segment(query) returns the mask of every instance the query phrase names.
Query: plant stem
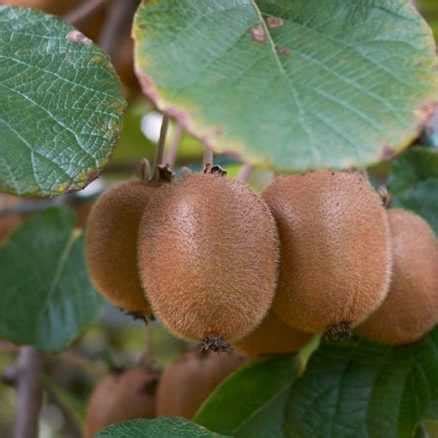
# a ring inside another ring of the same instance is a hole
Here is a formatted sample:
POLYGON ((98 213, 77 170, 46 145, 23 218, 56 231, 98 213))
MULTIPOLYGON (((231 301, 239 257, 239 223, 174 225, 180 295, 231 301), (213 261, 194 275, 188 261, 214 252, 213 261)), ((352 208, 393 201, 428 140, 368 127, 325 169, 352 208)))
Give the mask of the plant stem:
POLYGON ((212 166, 214 161, 213 151, 211 149, 206 146, 205 147, 203 155, 203 166, 204 170, 207 166, 212 166))
POLYGON ((15 428, 15 438, 34 438, 38 437, 39 416, 42 404, 43 396, 42 375, 44 360, 43 354, 30 347, 21 347, 18 359, 17 406, 17 414, 15 428))
POLYGON ((129 32, 132 22, 133 16, 138 5, 138 0, 113 0, 111 3, 104 26, 99 37, 99 45, 112 59, 116 54, 119 46, 123 39, 122 36, 129 32))
POLYGON ((248 163, 245 163, 240 170, 239 175, 238 173, 237 179, 239 182, 246 183, 249 179, 252 173, 253 169, 253 168, 252 164, 248 163))
POLYGON ((90 15, 92 14, 102 7, 106 2, 106 0, 83 0, 79 5, 79 6, 74 9, 64 16, 64 21, 70 24, 75 25, 79 24, 90 15))
POLYGON ((182 127, 178 124, 175 125, 175 130, 174 135, 170 144, 168 148, 168 151, 164 160, 164 164, 168 165, 172 168, 174 168, 176 160, 177 154, 178 149, 180 144, 183 132, 183 131, 182 127))
POLYGON ((0 218, 11 215, 25 215, 44 211, 52 207, 58 207, 66 205, 73 207, 81 203, 84 203, 90 201, 100 195, 104 189, 97 191, 91 196, 82 196, 78 193, 71 193, 50 199, 24 199, 12 207, 8 207, 0 209, 0 218))
POLYGON ((160 135, 155 156, 153 168, 153 178, 156 182, 158 180, 160 175, 159 172, 159 167, 163 161, 166 139, 167 132, 168 130, 169 120, 168 116, 164 115, 161 126, 160 135))

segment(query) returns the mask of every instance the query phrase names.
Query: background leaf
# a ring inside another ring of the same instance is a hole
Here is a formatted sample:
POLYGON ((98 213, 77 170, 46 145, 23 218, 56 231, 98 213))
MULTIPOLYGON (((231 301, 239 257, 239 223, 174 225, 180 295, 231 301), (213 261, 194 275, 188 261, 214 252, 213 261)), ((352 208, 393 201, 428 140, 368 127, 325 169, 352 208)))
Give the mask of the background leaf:
POLYGON ((275 358, 259 361, 243 368, 231 376, 211 394, 194 419, 195 422, 217 432, 231 435, 235 437, 249 438, 264 437, 280 438, 283 434, 282 430, 284 419, 285 408, 288 392, 298 373, 298 363, 294 356, 282 356, 275 358))
POLYGON ((83 253, 83 239, 78 231, 74 229, 74 215, 70 210, 52 209, 40 214, 36 215, 17 230, 6 244, 0 247, 0 274, 1 282, 0 305, 0 337, 19 344, 31 345, 40 350, 55 351, 62 350, 78 336, 84 328, 97 318, 101 307, 102 300, 96 293, 89 281, 83 253))
POLYGON ((175 118, 192 133, 220 152, 232 150, 255 162, 268 164, 285 171, 331 166, 341 168, 366 165, 380 161, 405 147, 416 135, 428 112, 426 105, 436 98, 437 89, 435 44, 430 29, 409 1, 403 0, 326 0, 322 8, 320 0, 226 0, 219 2, 215 0, 161 0, 144 4, 137 13, 134 28, 137 70, 144 92, 159 108, 175 118))
POLYGON ((82 188, 105 165, 118 138, 125 102, 121 94, 121 85, 107 56, 89 40, 70 26, 53 17, 34 10, 0 6, 0 129, 2 134, 0 140, 0 190, 22 195, 54 195, 70 190, 82 188))
POLYGON ((389 182, 389 189, 393 198, 393 206, 405 208, 411 210, 425 218, 438 234, 438 150, 416 147, 401 155, 397 160, 393 162, 389 182))
POLYGON ((206 429, 181 418, 160 417, 154 420, 134 420, 107 428, 103 431, 97 434, 97 438, 226 438, 225 436, 210 432, 206 429))
POLYGON ((286 427, 288 437, 293 438, 335 438, 379 438, 407 438, 412 436, 418 423, 429 416, 428 412, 438 397, 438 330, 434 329, 422 342, 408 346, 393 348, 365 342, 361 342, 351 345, 324 345, 312 356, 305 374, 292 388, 288 405, 286 427))

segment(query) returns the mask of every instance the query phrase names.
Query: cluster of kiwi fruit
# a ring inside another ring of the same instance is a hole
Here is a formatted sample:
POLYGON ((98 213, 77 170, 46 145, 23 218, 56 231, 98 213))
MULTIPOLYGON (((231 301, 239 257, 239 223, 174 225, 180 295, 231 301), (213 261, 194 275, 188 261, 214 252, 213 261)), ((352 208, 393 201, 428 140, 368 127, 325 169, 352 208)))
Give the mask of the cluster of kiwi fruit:
POLYGON ((314 334, 324 333, 332 338, 348 336, 353 331, 372 340, 393 344, 404 344, 418 340, 438 322, 438 247, 432 228, 417 215, 400 209, 388 209, 378 192, 373 188, 364 172, 319 170, 299 175, 279 176, 260 194, 255 193, 245 184, 228 178, 215 167, 207 166, 203 173, 190 174, 165 182, 130 181, 107 191, 96 203, 90 215, 87 230, 87 257, 91 276, 97 289, 115 305, 137 315, 154 315, 175 335, 184 339, 200 341, 205 349, 218 350, 234 347, 251 356, 294 352, 305 345, 314 334))
POLYGON ((235 352, 230 352, 215 354, 210 352, 188 351, 172 363, 161 373, 150 366, 144 366, 123 370, 115 370, 101 380, 93 390, 88 403, 84 434, 84 438, 92 438, 98 432, 111 425, 137 418, 153 418, 159 416, 177 416, 191 419, 211 393, 226 377, 245 363, 245 357, 235 352))

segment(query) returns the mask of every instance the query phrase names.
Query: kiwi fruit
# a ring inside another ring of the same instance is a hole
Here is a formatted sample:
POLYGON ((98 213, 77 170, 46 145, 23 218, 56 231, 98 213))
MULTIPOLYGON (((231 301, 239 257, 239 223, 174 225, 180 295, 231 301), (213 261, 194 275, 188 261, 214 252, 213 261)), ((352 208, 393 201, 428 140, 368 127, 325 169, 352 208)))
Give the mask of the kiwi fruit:
POLYGON ((225 352, 217 353, 192 351, 194 352, 187 352, 164 370, 157 392, 157 416, 178 416, 191 419, 213 390, 230 374, 244 364, 246 359, 242 356, 235 352, 225 352))
POLYGON ((307 344, 313 336, 312 334, 301 332, 287 325, 274 314, 271 310, 260 325, 251 333, 243 339, 233 345, 236 349, 249 356, 254 357, 267 355, 292 353, 297 351, 307 344))
POLYGON ((400 209, 390 209, 388 213, 390 226, 393 257, 393 275, 388 295, 382 305, 362 324, 357 329, 357 333, 371 340, 390 345, 399 345, 411 343, 420 339, 438 323, 438 271, 437 267, 438 253, 434 232, 428 224, 416 214, 400 209))
POLYGON ((206 348, 215 350, 226 349, 229 342, 243 338, 258 326, 271 306, 276 286, 278 273, 279 244, 274 220, 265 202, 245 185, 214 173, 188 175, 176 182, 164 186, 151 200, 140 224, 138 248, 138 258, 140 275, 154 314, 174 335, 191 340, 201 340, 206 348))
POLYGON ((277 177, 263 193, 263 197, 271 209, 279 230, 281 259, 279 285, 273 305, 274 313, 288 325, 301 331, 312 333, 331 331, 338 333, 341 327, 347 337, 351 332, 351 328, 362 322, 383 302, 389 287, 391 271, 391 254, 389 226, 386 211, 378 194, 371 186, 366 175, 362 172, 321 170, 298 175, 277 177))
POLYGON ((88 405, 85 423, 85 438, 94 438, 96 433, 108 426, 136 418, 152 418, 156 416, 156 393, 160 376, 157 372, 144 368, 133 368, 120 373, 116 373, 108 375, 100 382, 96 386, 90 398, 88 405))
POLYGON ((130 181, 112 188, 99 197, 95 203, 89 215, 86 230, 86 256, 91 279, 96 289, 102 294, 114 305, 128 312, 141 315, 149 315, 151 311, 142 287, 137 269, 137 238, 139 223, 152 194, 156 187, 141 181, 130 181))
MULTIPOLYGON (((17 214, 7 214, 9 215, 0 216, 0 242, 5 241, 8 237, 14 230, 22 221, 21 215, 17 214)), ((18 204, 20 198, 11 195, 0 193, 0 210, 11 208, 18 204)))

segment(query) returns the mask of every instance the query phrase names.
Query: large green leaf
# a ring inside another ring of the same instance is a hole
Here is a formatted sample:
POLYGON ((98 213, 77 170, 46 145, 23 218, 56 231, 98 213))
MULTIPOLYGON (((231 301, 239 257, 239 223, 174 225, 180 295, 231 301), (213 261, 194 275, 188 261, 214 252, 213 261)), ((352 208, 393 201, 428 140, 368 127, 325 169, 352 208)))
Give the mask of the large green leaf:
POLYGON ((422 216, 428 221, 438 235, 438 150, 416 147, 401 155, 401 157, 392 164, 392 171, 389 181, 389 189, 393 197, 393 205, 396 207, 402 207, 413 211, 422 216))
POLYGON ((292 356, 284 356, 253 363, 249 366, 243 368, 231 376, 218 388, 212 394, 195 417, 194 421, 216 432, 243 438, 255 438, 259 437, 270 438, 281 438, 288 392, 298 373, 298 363, 296 358, 292 356))
POLYGON ((438 330, 435 330, 421 342, 410 346, 394 348, 361 342, 353 345, 324 345, 314 354, 304 375, 292 388, 288 405, 286 427, 288 437, 293 438, 405 438, 412 437, 418 423, 429 416, 431 407, 438 398, 438 330))
POLYGON ((74 229, 75 218, 71 210, 51 209, 34 217, 22 225, 0 249, 0 337, 19 344, 31 345, 40 350, 53 351, 62 350, 76 338, 86 326, 96 319, 99 313, 102 301, 93 288, 89 281, 83 253, 83 240, 79 231, 74 229))
POLYGON ((145 93, 159 109, 174 117, 193 134, 218 151, 235 151, 251 161, 271 165, 281 170, 299 170, 329 166, 341 168, 367 165, 388 157, 405 146, 415 137, 429 110, 429 103, 437 98, 437 88, 435 44, 430 29, 409 1, 405 0, 234 0, 155 0, 144 4, 137 13, 134 26, 136 69, 145 93))
POLYGON ((0 190, 19 194, 42 195, 54 195, 70 190, 81 188, 105 165, 118 138, 121 125, 121 117, 125 107, 118 78, 107 56, 89 40, 70 26, 55 18, 34 10, 0 6, 0 190))
POLYGON ((223 435, 221 435, 209 431, 203 427, 194 424, 181 418, 160 417, 154 420, 134 420, 109 427, 96 435, 96 438, 227 438, 223 435))

